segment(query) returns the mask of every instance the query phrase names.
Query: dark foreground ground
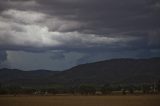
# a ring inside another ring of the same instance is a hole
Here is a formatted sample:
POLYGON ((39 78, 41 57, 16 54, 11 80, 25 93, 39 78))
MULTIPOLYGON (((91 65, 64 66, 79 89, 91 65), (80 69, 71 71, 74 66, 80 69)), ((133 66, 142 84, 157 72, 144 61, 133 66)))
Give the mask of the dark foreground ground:
POLYGON ((160 106, 160 95, 154 96, 156 95, 142 95, 140 96, 0 96, 0 106, 160 106))

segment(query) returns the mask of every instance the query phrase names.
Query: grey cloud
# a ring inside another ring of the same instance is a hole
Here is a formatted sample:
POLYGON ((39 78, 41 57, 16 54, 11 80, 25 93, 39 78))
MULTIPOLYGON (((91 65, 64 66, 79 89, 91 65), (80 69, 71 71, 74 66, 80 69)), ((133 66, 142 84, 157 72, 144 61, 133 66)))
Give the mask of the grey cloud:
MULTIPOLYGON (((127 42, 132 41, 137 39, 136 37, 132 37, 114 36, 102 36, 95 34, 89 34, 81 32, 76 31, 68 32, 62 32, 57 29, 57 31, 55 28, 55 31, 49 30, 49 27, 46 21, 51 20, 51 24, 53 19, 55 22, 54 17, 50 20, 50 16, 44 13, 32 11, 27 11, 11 9, 7 9, 9 10, 6 10, 1 13, 0 22, 1 23, 0 28, 0 45, 1 49, 6 49, 6 50, 11 48, 12 50, 17 49, 27 50, 25 48, 38 50, 55 49, 59 48, 60 49, 79 49, 84 48, 88 49, 93 48, 101 48, 101 46, 111 46, 117 46, 117 48, 121 47, 121 45, 125 45, 127 42)), ((56 19, 57 21, 61 21, 61 23, 59 23, 53 22, 52 26, 59 26, 60 30, 62 28, 66 29, 63 26, 68 24, 66 23, 72 23, 74 26, 74 22, 70 21, 69 22, 64 20, 56 19)), ((68 26, 68 28, 72 28, 72 26, 68 26)))
POLYGON ((154 12, 150 9, 150 5, 152 5, 145 0, 138 1, 128 0, 118 1, 120 0, 90 0, 84 1, 84 0, 73 2, 62 2, 62 0, 60 1, 53 1, 49 0, 45 1, 42 0, 41 2, 45 5, 44 6, 46 5, 46 10, 47 12, 51 10, 51 13, 62 16, 62 18, 76 19, 76 20, 88 22, 91 24, 96 25, 107 27, 112 27, 116 28, 116 27, 120 28, 120 26, 122 27, 126 25, 132 27, 132 25, 137 24, 145 19, 145 22, 149 21, 152 17, 153 13, 151 16, 150 14, 154 12), (137 20, 138 18, 138 22, 137 20))
POLYGON ((157 56, 160 56, 160 21, 159 23, 160 15, 160 0, 91 0, 0 0, 0 61, 1 64, 0 67, 9 65, 13 68, 19 68, 28 70, 33 69, 41 68, 58 70, 59 69, 65 69, 75 65, 80 64, 102 60, 114 58, 145 58, 157 56), (6 55, 6 51, 8 51, 6 55))
POLYGON ((3 1, 0 1, 1 12, 0 21, 1 22, 0 27, 3 30, 0 30, 0 41, 1 49, 32 51, 44 51, 56 49, 60 50, 71 51, 89 52, 98 51, 125 51, 145 49, 156 50, 160 49, 159 44, 159 40, 160 38, 159 33, 160 25, 159 21, 160 17, 159 12, 159 0, 142 0, 138 1, 130 0, 69 0, 18 0, 3 1), (15 35, 12 34, 15 33, 15 35))
MULTIPOLYGON (((154 31, 158 31, 160 27, 159 18, 160 20, 159 7, 159 0, 139 0, 141 1, 125 0, 120 1, 118 0, 86 0, 77 0, 74 2, 70 2, 73 0, 53 0, 55 1, 47 0, 48 1, 38 0, 39 4, 43 5, 45 12, 49 14, 55 15, 63 19, 74 20, 75 20, 79 22, 87 23, 81 28, 76 30, 85 33, 92 33, 97 34, 100 36, 108 36, 112 35, 114 36, 118 36, 122 33, 125 34, 121 36, 134 36, 139 37, 140 41, 140 42, 135 41, 136 43, 130 43, 135 47, 139 48, 139 44, 138 46, 137 43, 144 45, 149 47, 147 48, 152 48, 148 44, 150 41, 148 37, 148 35, 154 31)), ((159 35, 156 39, 160 39, 159 35)))

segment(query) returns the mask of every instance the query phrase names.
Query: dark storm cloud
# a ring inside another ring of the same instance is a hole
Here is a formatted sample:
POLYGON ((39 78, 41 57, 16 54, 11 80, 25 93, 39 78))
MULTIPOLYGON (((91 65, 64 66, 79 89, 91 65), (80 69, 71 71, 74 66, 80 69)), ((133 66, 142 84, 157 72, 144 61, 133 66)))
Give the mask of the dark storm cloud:
POLYGON ((23 66, 19 68, 26 69, 30 68, 33 69, 49 67, 46 69, 51 69, 55 67, 58 69, 64 69, 79 64, 113 58, 146 58, 156 56, 160 56, 160 10, 160 0, 0 0, 0 67, 8 65, 10 62, 12 68, 23 66), (39 63, 34 61, 39 58, 39 63), (54 51, 53 54, 49 52, 54 51))
POLYGON ((11 29, 19 33, 13 37, 11 33, 7 33, 11 31, 1 33, 1 38, 3 41, 8 43, 1 43, 1 49, 19 50, 30 51, 44 51, 48 50, 57 49, 69 51, 84 51, 88 52, 99 51, 113 51, 136 50, 143 49, 147 50, 154 49, 160 49, 160 45, 159 41, 160 37, 159 33, 160 27, 160 21, 159 23, 160 15, 160 0, 142 0, 138 1, 130 0, 7 0, 0 1, 1 18, 2 22, 7 21, 11 28, 6 25, 5 29, 11 29), (23 34, 29 38, 23 38, 18 37, 23 34), (45 33, 47 40, 41 40, 45 33), (32 31, 33 35, 27 35, 32 31), (18 44, 18 40, 23 40, 18 44), (39 30, 39 32, 34 32, 35 30, 39 30), (38 36, 42 34, 42 38, 38 36), (7 17, 7 19, 3 18, 7 17), (54 32, 58 32, 58 34, 54 32), (54 44, 51 43, 54 42, 54 44))
MULTIPOLYGON (((160 36, 159 29, 160 31, 160 21, 159 23, 160 16, 159 11, 160 13, 160 1, 158 0, 142 0, 138 1, 128 0, 87 0, 74 0, 76 1, 70 0, 48 0, 44 1, 42 0, 37 1, 43 6, 45 12, 49 14, 58 16, 61 18, 71 20, 75 20, 82 23, 86 23, 86 25, 79 29, 74 29, 76 30, 85 33, 92 33, 96 34, 100 36, 130 36, 140 38, 126 44, 129 49, 159 49, 160 47, 160 43, 158 43, 160 36), (154 33, 156 34, 155 36, 154 38, 154 33), (157 43, 153 42, 156 41, 157 43)), ((101 47, 103 48, 103 44, 101 47)), ((115 44, 111 45, 112 46, 115 44)))
POLYGON ((153 28, 159 26, 159 23, 156 22, 158 21, 160 14, 159 16, 157 10, 155 10, 154 5, 156 5, 158 1, 142 0, 138 1, 128 0, 120 0, 122 1, 116 0, 81 0, 77 0, 73 3, 72 0, 40 0, 39 3, 43 5, 46 10, 46 12, 56 15, 60 15, 62 17, 60 18, 74 19, 80 21, 84 21, 88 23, 92 26, 86 26, 95 29, 103 29, 107 28, 120 29, 133 30, 131 29, 137 30, 148 29, 153 28))

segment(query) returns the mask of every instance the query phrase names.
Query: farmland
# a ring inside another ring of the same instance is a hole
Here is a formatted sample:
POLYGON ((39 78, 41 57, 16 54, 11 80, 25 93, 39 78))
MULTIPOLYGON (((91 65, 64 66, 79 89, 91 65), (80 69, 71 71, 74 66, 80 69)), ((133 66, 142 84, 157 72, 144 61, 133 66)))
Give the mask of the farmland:
POLYGON ((143 95, 139 96, 133 95, 129 95, 121 96, 123 95, 115 96, 64 96, 60 95, 62 96, 0 96, 0 106, 159 106, 160 104, 160 95, 143 95))

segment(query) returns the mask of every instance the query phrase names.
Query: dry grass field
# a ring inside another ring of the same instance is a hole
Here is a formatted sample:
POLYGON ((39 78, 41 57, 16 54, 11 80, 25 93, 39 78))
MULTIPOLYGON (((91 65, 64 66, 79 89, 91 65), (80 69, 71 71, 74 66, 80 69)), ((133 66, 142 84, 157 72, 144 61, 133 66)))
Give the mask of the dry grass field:
POLYGON ((17 97, 11 96, 0 96, 0 106, 160 106, 160 96, 142 95, 144 96, 15 96, 17 97))

